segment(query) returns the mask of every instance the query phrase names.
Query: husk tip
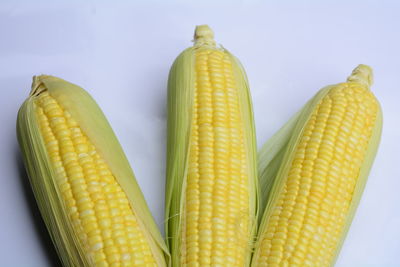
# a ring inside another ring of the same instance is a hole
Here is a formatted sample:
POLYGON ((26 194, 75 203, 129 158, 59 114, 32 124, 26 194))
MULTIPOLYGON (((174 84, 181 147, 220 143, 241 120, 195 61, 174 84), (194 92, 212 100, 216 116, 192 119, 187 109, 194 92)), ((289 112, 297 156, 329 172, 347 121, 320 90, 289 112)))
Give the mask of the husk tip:
POLYGON ((348 77, 347 81, 350 82, 356 82, 368 86, 366 87, 370 87, 373 83, 373 71, 371 67, 367 65, 363 64, 359 64, 352 72, 352 74, 348 77))
POLYGON ((195 45, 203 45, 201 44, 215 45, 214 34, 213 30, 207 25, 205 23, 204 25, 200 25, 196 26, 194 35, 194 39, 195 45))
POLYGON ((52 78, 56 78, 50 75, 42 74, 40 75, 35 75, 32 77, 32 81, 31 90, 29 95, 32 96, 37 95, 44 91, 45 89, 43 85, 43 80, 45 79, 52 78))

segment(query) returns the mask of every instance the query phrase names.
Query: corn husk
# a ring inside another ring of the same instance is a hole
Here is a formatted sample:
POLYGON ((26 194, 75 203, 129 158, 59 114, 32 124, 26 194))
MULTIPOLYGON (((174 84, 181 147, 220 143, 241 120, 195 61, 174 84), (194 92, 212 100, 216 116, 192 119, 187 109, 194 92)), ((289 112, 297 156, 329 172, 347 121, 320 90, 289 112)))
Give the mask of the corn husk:
MULTIPOLYGON (((251 223, 252 227, 248 236, 254 237, 256 231, 259 200, 256 161, 256 152, 255 129, 253 117, 252 105, 247 78, 244 70, 239 61, 224 48, 220 47, 218 49, 213 40, 209 42, 196 42, 194 46, 186 49, 177 58, 170 69, 168 84, 168 126, 167 149, 167 178, 166 191, 165 228, 167 243, 171 252, 172 262, 172 266, 180 266, 180 242, 181 238, 180 233, 182 225, 182 212, 184 204, 189 152, 194 92, 194 78, 195 72, 194 65, 196 49, 209 48, 222 50, 229 54, 234 69, 235 79, 238 90, 241 111, 245 129, 245 134, 247 157, 250 164, 249 171, 250 218, 254 218, 251 223)), ((250 247, 247 262, 250 262, 250 247)), ((207 25, 199 27, 205 27, 209 30, 207 25)), ((250 244, 254 240, 249 240, 250 244)))
MULTIPOLYGON (((317 104, 337 85, 331 85, 323 88, 311 99, 276 133, 263 145, 258 154, 258 164, 259 180, 261 195, 261 206, 260 208, 262 215, 259 227, 259 234, 260 236, 267 223, 267 219, 272 209, 272 205, 278 196, 278 193, 284 184, 290 165, 293 159, 294 151, 298 143, 305 126, 317 104)), ((340 241, 336 248, 334 260, 331 264, 333 266, 344 241, 354 216, 363 191, 366 184, 368 175, 371 168, 379 145, 382 128, 382 112, 379 106, 377 117, 369 143, 365 158, 360 169, 358 179, 356 184, 343 231, 340 241)), ((363 86, 369 86, 372 82, 372 70, 367 65, 359 65, 353 72, 347 82, 356 82, 363 86), (368 77, 361 77, 366 74, 368 77)), ((262 242, 259 239, 257 243, 262 242)), ((252 266, 255 266, 253 261, 252 266)))
POLYGON ((50 161, 39 129, 35 111, 35 98, 46 90, 64 109, 68 110, 104 159, 118 182, 126 194, 132 209, 138 217, 139 223, 148 241, 159 266, 166 266, 164 255, 168 258, 168 251, 161 235, 152 217, 127 159, 115 135, 103 113, 91 96, 81 88, 64 80, 55 77, 42 75, 34 78, 30 95, 20 108, 17 121, 17 134, 22 154, 32 188, 40 211, 62 263, 65 266, 93 266, 94 263, 87 258, 68 218, 67 212, 55 180, 55 173, 50 161))

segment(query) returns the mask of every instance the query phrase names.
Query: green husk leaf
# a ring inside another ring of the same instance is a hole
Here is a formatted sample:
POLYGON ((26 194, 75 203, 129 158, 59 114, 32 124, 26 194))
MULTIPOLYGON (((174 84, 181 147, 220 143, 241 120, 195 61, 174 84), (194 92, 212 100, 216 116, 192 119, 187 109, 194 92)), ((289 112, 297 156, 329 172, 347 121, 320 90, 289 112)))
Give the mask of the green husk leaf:
MULTIPOLYGON (((260 211, 264 211, 270 192, 271 188, 273 184, 281 163, 287 146, 294 128, 298 120, 300 112, 298 112, 276 133, 262 146, 258 153, 258 169, 261 199, 260 204, 260 211)), ((258 218, 261 219, 261 216, 258 218)))
POLYGON ((168 82, 168 105, 167 148, 166 193, 165 222, 165 229, 167 244, 171 252, 172 266, 178 266, 179 258, 178 250, 179 246, 179 234, 181 219, 181 211, 183 208, 183 196, 186 183, 187 168, 189 147, 189 139, 191 128, 192 104, 194 83, 193 76, 194 69, 193 48, 188 48, 175 60, 170 72, 168 82))
POLYGON ((55 247, 63 266, 90 266, 88 260, 83 256, 83 252, 79 247, 79 242, 75 235, 71 234, 72 225, 67 219, 67 215, 62 204, 58 198, 59 193, 55 182, 52 178, 55 174, 51 165, 37 124, 34 107, 33 98, 28 98, 21 107, 18 114, 17 129, 17 134, 23 158, 30 182, 38 207, 55 247))
MULTIPOLYGON (((304 124, 307 120, 313 109, 318 103, 328 92, 331 86, 321 89, 319 93, 310 100, 297 112, 269 139, 264 144, 258 153, 258 169, 261 198, 260 210, 261 214, 265 212, 267 205, 270 201, 272 192, 271 191, 280 170, 282 163, 287 161, 287 159, 290 155, 288 151, 289 143, 293 138, 296 133, 296 131, 300 133, 304 124)), ((262 215, 260 219, 266 216, 262 215)))
POLYGON ((74 234, 61 198, 61 194, 58 190, 54 179, 55 175, 50 163, 36 119, 34 108, 34 100, 42 91, 48 91, 51 96, 55 98, 62 107, 70 112, 81 128, 96 148, 98 152, 107 163, 115 178, 125 192, 131 206, 138 218, 139 225, 143 230, 145 236, 148 241, 159 266, 166 266, 165 257, 170 257, 167 248, 147 206, 129 163, 113 131, 103 113, 96 103, 86 91, 75 85, 58 78, 49 76, 34 77, 31 94, 20 109, 17 122, 17 129, 18 137, 31 184, 41 212, 60 257, 65 266, 90 266, 94 263, 88 262, 76 236, 74 234))
POLYGON ((351 225, 351 223, 354 217, 359 203, 365 187, 371 169, 378 149, 382 132, 383 120, 382 109, 379 107, 376 121, 369 144, 364 161, 360 169, 358 181, 355 187, 352 200, 349 209, 348 215, 346 219, 345 227, 342 235, 336 250, 332 266, 334 265, 337 259, 351 225))

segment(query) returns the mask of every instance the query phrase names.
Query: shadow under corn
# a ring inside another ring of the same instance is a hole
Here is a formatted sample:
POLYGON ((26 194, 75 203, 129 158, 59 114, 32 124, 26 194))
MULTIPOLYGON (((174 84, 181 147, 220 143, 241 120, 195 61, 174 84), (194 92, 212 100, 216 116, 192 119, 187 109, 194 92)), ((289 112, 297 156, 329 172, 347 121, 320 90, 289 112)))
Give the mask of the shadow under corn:
POLYGON ((62 266, 61 262, 59 259, 56 251, 41 215, 31 188, 30 184, 23 162, 17 143, 15 146, 14 153, 15 162, 22 191, 23 196, 25 200, 29 210, 30 221, 33 223, 38 242, 48 262, 52 266, 62 266))

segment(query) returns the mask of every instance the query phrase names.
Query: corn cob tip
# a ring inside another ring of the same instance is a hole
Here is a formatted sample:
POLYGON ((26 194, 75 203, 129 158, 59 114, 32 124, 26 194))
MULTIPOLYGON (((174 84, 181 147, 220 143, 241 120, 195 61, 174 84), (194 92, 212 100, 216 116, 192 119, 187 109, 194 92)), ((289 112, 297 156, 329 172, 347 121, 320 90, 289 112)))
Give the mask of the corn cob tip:
POLYGON ((41 75, 37 76, 36 75, 32 77, 32 82, 30 96, 38 95, 45 90, 41 83, 41 78, 45 75, 41 75))
POLYGON ((372 68, 367 65, 361 64, 360 64, 353 70, 351 75, 348 77, 347 81, 350 82, 356 82, 368 86, 366 87, 370 87, 372 85, 373 81, 373 73, 372 68))
POLYGON ((194 39, 195 45, 210 45, 215 46, 214 33, 212 29, 207 25, 199 25, 195 27, 194 39))

